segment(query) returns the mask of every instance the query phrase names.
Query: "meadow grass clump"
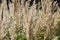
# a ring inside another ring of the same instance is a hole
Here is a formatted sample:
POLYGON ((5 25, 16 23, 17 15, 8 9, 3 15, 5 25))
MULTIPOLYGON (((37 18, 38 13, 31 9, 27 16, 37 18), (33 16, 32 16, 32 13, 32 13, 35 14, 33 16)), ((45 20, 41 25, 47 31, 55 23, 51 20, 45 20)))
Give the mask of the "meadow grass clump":
POLYGON ((60 35, 59 30, 60 32, 58 25, 59 27, 60 25, 59 26, 60 23, 60 22, 57 21, 60 19, 59 17, 60 15, 60 9, 58 5, 58 3, 57 5, 55 1, 52 5, 52 1, 50 0, 42 0, 37 3, 36 4, 36 0, 34 0, 32 6, 30 6, 31 0, 26 0, 28 1, 24 0, 11 0, 12 2, 9 1, 9 5, 8 3, 9 7, 8 5, 9 9, 8 11, 7 5, 6 1, 7 3, 7 0, 2 0, 2 3, 0 5, 0 40, 51 40, 60 35))

